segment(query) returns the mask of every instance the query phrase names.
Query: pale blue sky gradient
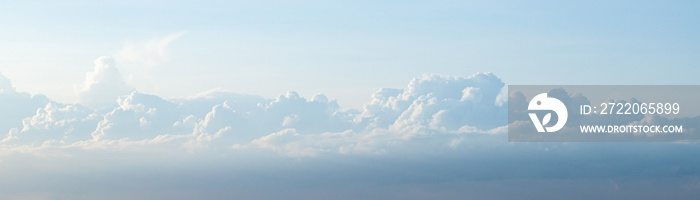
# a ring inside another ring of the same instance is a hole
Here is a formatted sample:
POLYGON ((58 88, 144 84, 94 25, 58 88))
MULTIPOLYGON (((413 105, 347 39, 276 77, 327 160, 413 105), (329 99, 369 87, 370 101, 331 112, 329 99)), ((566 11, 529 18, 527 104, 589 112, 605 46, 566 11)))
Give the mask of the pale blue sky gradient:
POLYGON ((18 90, 44 94, 61 102, 72 103, 76 98, 74 87, 81 84, 86 72, 91 72, 95 58, 117 54, 127 43, 140 44, 178 32, 187 32, 167 46, 167 60, 149 67, 133 62, 118 62, 118 69, 138 91, 166 97, 185 97, 214 88, 272 97, 293 89, 307 98, 319 92, 338 99, 342 107, 359 107, 368 101, 371 93, 382 87, 400 88, 410 79, 426 73, 467 76, 476 72, 493 72, 509 84, 698 84, 697 75, 700 49, 698 2, 690 1, 657 2, 645 1, 596 1, 574 2, 545 1, 531 2, 514 1, 484 2, 443 1, 341 2, 313 1, 227 1, 202 3, 181 1, 128 1, 108 2, 76 1, 67 2, 4 2, 0 9, 0 72, 9 78, 18 90))

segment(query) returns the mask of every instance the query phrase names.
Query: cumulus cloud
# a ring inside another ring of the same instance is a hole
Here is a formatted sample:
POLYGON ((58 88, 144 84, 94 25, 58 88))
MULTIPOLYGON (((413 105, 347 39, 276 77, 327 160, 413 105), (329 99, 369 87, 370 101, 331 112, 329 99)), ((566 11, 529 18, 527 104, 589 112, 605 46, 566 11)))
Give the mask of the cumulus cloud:
POLYGON ((397 130, 405 128, 411 129, 432 127, 434 129, 455 130, 465 126, 471 126, 482 129, 490 129, 505 125, 504 119, 507 115, 507 110, 505 106, 497 102, 497 97, 504 85, 502 81, 494 75, 489 73, 478 73, 466 78, 435 75, 426 75, 420 78, 413 79, 404 90, 394 89, 382 89, 373 94, 373 99, 369 104, 365 105, 362 113, 356 117, 356 121, 371 128, 392 128, 397 130))
POLYGON ((83 105, 98 109, 110 107, 115 105, 117 97, 131 93, 134 89, 125 82, 112 57, 103 56, 96 59, 94 63, 95 66, 93 71, 86 73, 85 79, 81 87, 78 91, 78 102, 83 105))
MULTIPOLYGON (((93 148, 100 145, 169 143, 191 151, 218 149, 224 151, 264 149, 292 156, 314 156, 326 153, 353 154, 358 153, 381 154, 397 149, 403 149, 418 146, 435 146, 454 149, 461 145, 470 144, 470 140, 506 134, 507 106, 503 104, 503 88, 505 84, 496 76, 490 73, 479 73, 466 77, 445 76, 430 74, 411 80, 405 88, 383 88, 372 94, 372 99, 359 110, 341 110, 336 101, 320 94, 305 98, 292 91, 273 98, 239 94, 219 89, 210 90, 187 98, 166 99, 153 95, 141 93, 125 84, 110 57, 101 57, 96 62, 95 71, 88 74, 82 93, 83 101, 79 104, 60 104, 39 96, 20 95, 9 87, 0 98, 14 97, 28 105, 18 106, 27 110, 24 115, 12 115, 15 123, 3 128, 8 133, 3 144, 38 146, 47 144, 62 145, 75 145, 93 148)), ((587 98, 558 89, 549 93, 565 102, 588 102, 587 98)), ((646 123, 652 120, 666 120, 646 118, 640 115, 622 119, 621 123, 646 123)), ((509 101, 513 105, 526 105, 525 98, 514 93, 509 101)), ((696 128, 691 119, 685 119, 688 128, 696 128)), ((573 125, 582 119, 570 118, 573 125)), ((607 122, 612 119, 600 118, 600 122, 607 122)), ((512 123, 515 128, 522 124, 512 123)))
POLYGON ((190 150, 214 148, 226 149, 237 148, 255 148, 268 149, 285 154, 299 156, 312 156, 324 152, 348 153, 359 152, 381 153, 385 151, 385 147, 408 142, 416 137, 444 138, 443 145, 456 145, 454 138, 468 133, 480 134, 499 133, 499 128, 505 125, 506 109, 497 97, 505 84, 497 77, 489 73, 480 73, 467 77, 455 77, 430 74, 413 80, 403 89, 383 88, 374 93, 371 101, 360 110, 341 110, 336 101, 321 94, 306 98, 293 91, 268 99, 253 95, 244 95, 216 89, 186 98, 176 99, 164 99, 154 95, 139 93, 125 83, 114 63, 114 58, 100 57, 95 62, 95 70, 87 74, 84 85, 80 92, 80 104, 62 104, 46 100, 33 108, 31 113, 21 117, 8 135, 5 144, 41 145, 48 140, 60 145, 83 144, 88 140, 93 145, 110 143, 103 141, 124 142, 151 141, 157 138, 179 138, 168 142, 176 142, 190 150))
POLYGON ((11 133, 15 133, 14 136, 21 130, 25 119, 35 114, 38 108, 39 109, 51 101, 45 95, 32 95, 28 93, 20 92, 16 91, 9 80, 4 76, 0 74, 0 103, 0 128, 0 133, 4 133, 8 135, 1 141, 6 141, 14 137, 11 133))
MULTIPOLYGON (((514 187, 545 181, 538 189, 550 191, 551 185, 563 186, 558 180, 573 180, 566 186, 577 190, 583 186, 608 184, 612 189, 648 184, 646 177, 674 177, 658 185, 671 185, 681 194, 697 194, 698 190, 686 191, 683 187, 696 188, 698 162, 690 158, 697 146, 692 144, 626 143, 613 145, 597 143, 580 144, 560 143, 506 143, 506 107, 503 103, 503 82, 491 73, 479 73, 468 77, 443 76, 431 74, 413 79, 405 88, 380 88, 361 110, 341 110, 336 101, 323 95, 304 97, 291 91, 273 98, 241 94, 215 89, 185 98, 167 99, 131 90, 115 95, 108 106, 98 109, 78 104, 60 104, 40 95, 31 95, 15 91, 7 79, 0 76, 1 117, 0 130, 6 133, 0 142, 0 170, 12 175, 2 179, 7 186, 0 194, 15 194, 18 188, 47 191, 103 191, 105 184, 114 187, 114 193, 122 194, 142 187, 145 194, 156 190, 181 191, 183 187, 214 194, 230 192, 232 184, 253 185, 257 188, 283 188, 296 192, 300 183, 302 188, 316 188, 320 185, 335 188, 330 197, 338 192, 377 191, 377 185, 390 189, 407 183, 430 184, 429 188, 449 186, 458 191, 476 185, 480 191, 484 184, 494 184, 492 194, 501 194, 503 181, 514 187), (75 182, 46 183, 44 177, 48 174, 61 180, 80 180, 75 182), (341 182, 360 185, 350 189, 341 182), (478 182, 456 186, 465 180, 478 182), (71 188, 56 187, 71 183, 71 188), (507 183, 515 179, 524 182, 507 183)), ((698 129, 697 118, 668 119, 651 116, 633 116, 628 123, 653 123, 662 120, 679 120, 688 127, 698 129)), ((588 101, 585 97, 560 91, 552 91, 562 101, 588 101)), ((510 105, 527 103, 522 95, 511 94, 510 105)), ((94 79, 96 83, 110 83, 110 76, 94 79)), ((249 188, 243 188, 235 194, 251 194, 249 188)), ((282 192, 276 198, 289 198, 288 193, 282 192)), ((657 186, 651 185, 640 190, 651 191, 657 186)), ((596 192, 610 192, 602 185, 596 192)), ((571 193, 563 192, 559 197, 569 197, 571 193)), ((411 191, 415 188, 404 188, 397 192, 411 191)), ((69 195, 65 199, 76 198, 69 195)))
POLYGON ((7 143, 12 144, 42 144, 47 141, 54 141, 64 145, 84 140, 91 140, 90 134, 95 128, 98 121, 98 117, 93 110, 80 105, 67 104, 67 105, 54 102, 48 102, 45 106, 38 108, 33 116, 22 119, 22 127, 18 129, 13 129, 9 134, 7 143))

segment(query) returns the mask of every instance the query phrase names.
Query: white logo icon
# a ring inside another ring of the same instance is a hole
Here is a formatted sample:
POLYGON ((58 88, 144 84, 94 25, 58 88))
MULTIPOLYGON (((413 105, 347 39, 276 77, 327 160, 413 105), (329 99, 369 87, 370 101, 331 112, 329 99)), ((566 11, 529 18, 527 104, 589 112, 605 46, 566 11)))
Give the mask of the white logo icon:
POLYGON ((529 103, 528 110, 533 111, 553 111, 557 116, 558 120, 553 126, 543 127, 550 122, 551 117, 551 113, 547 113, 541 122, 535 113, 529 113, 529 115, 536 128, 538 132, 555 132, 559 130, 564 127, 568 117, 568 112, 565 105, 558 99, 547 96, 547 93, 542 93, 535 96, 529 103))

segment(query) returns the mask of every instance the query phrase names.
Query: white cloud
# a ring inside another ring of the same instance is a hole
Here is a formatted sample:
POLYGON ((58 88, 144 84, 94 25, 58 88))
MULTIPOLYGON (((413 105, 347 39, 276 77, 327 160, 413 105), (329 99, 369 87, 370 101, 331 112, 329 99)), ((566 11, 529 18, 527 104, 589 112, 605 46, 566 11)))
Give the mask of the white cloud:
POLYGON ((156 38, 144 43, 139 44, 135 43, 129 42, 124 45, 123 49, 116 54, 115 57, 118 61, 135 62, 148 66, 153 66, 167 60, 168 56, 167 48, 169 45, 180 37, 186 34, 186 31, 183 31, 175 33, 160 38, 156 38))
MULTIPOLYGON (((692 171, 698 162, 682 158, 692 157, 696 144, 633 144, 507 143, 504 108, 499 97, 503 83, 492 74, 477 74, 466 78, 431 75, 415 78, 405 89, 381 89, 373 94, 372 99, 361 111, 342 111, 333 99, 322 95, 305 98, 292 91, 270 99, 252 95, 243 95, 215 89, 183 99, 164 99, 158 96, 133 92, 116 97, 113 105, 102 109, 94 109, 77 104, 62 104, 51 101, 40 95, 34 96, 8 89, 1 92, 0 116, 8 123, 0 123, 0 130, 8 134, 0 142, 0 169, 7 174, 5 193, 11 193, 17 188, 28 188, 34 191, 43 186, 45 191, 85 189, 101 191, 105 185, 117 186, 115 194, 141 187, 150 192, 155 187, 179 190, 191 183, 203 188, 216 188, 222 183, 241 184, 258 184, 258 188, 269 188, 269 183, 276 183, 275 188, 309 182, 346 188, 338 182, 356 182, 374 189, 377 183, 431 182, 442 187, 457 180, 525 180, 574 179, 594 174, 615 178, 622 177, 677 176, 695 175, 692 171), (59 180, 91 180, 84 183, 76 181, 67 189, 43 181, 46 174, 67 176, 59 180), (647 152, 668 152, 650 157, 647 152)), ((697 129, 697 117, 679 120, 685 127, 697 129)), ((648 116, 638 123, 647 123, 665 119, 648 116)), ((582 97, 570 96, 565 100, 582 101, 582 97)), ((503 188, 496 184, 494 191, 503 188)))
POLYGON ((505 83, 491 73, 478 73, 466 78, 434 75, 426 75, 420 78, 413 79, 408 85, 406 90, 383 89, 373 94, 373 100, 365 106, 363 111, 356 120, 362 123, 366 123, 368 127, 385 128, 391 127, 397 130, 405 128, 414 129, 422 127, 441 127, 452 130, 457 129, 465 125, 469 125, 484 129, 492 129, 505 124, 506 112, 506 107, 498 104, 497 97, 505 83))
POLYGON ((116 104, 117 97, 131 93, 134 89, 125 82, 112 57, 103 56, 95 60, 95 66, 93 71, 86 73, 86 76, 81 88, 78 91, 78 103, 97 109, 101 109, 110 107, 116 104))
MULTIPOLYGON (((414 79, 403 89, 380 89, 372 95, 372 100, 360 110, 341 110, 336 101, 323 95, 318 95, 308 98, 291 91, 274 98, 268 99, 253 95, 244 95, 218 89, 212 90, 186 98, 167 99, 130 90, 116 90, 104 91, 97 88, 129 88, 120 78, 119 73, 106 56, 97 60, 96 70, 87 76, 85 94, 112 97, 104 100, 105 106, 99 109, 85 107, 80 104, 62 104, 51 101, 42 96, 33 96, 6 90, 0 93, 0 98, 12 99, 19 106, 6 107, 25 114, 8 114, 0 117, 9 117, 6 124, 0 124, 7 135, 2 141, 6 145, 54 145, 91 144, 83 147, 111 147, 135 143, 145 145, 164 143, 191 151, 249 151, 265 149, 287 155, 300 156, 315 156, 329 153, 352 154, 381 154, 409 149, 418 146, 456 149, 463 145, 473 145, 473 141, 497 141, 488 137, 499 138, 506 134, 507 109, 502 100, 504 83, 495 75, 488 73, 479 73, 466 77, 427 75, 414 79)), ((568 94, 564 91, 552 91, 563 101, 588 101, 584 97, 568 94)), ((620 123, 644 123, 649 120, 665 119, 629 118, 620 123)), ((696 129, 692 119, 681 119, 684 127, 696 129)), ((510 104, 523 104, 524 98, 516 99, 510 104)), ((572 124, 578 119, 572 118, 572 124)))
POLYGON ((445 138, 441 143, 454 146, 460 143, 453 140, 457 135, 469 132, 480 133, 501 133, 499 128, 505 125, 505 107, 498 104, 497 96, 504 85, 496 76, 488 73, 480 73, 466 78, 435 75, 428 75, 412 80, 405 89, 381 89, 372 95, 373 99, 360 111, 341 111, 336 101, 320 94, 307 99, 291 91, 272 99, 267 99, 252 95, 242 95, 216 89, 187 98, 167 100, 156 96, 136 92, 124 82, 111 57, 97 58, 94 72, 88 73, 81 94, 81 104, 73 105, 46 103, 31 116, 27 116, 10 136, 14 144, 40 144, 44 141, 53 141, 61 145, 103 141, 95 144, 119 143, 151 140, 155 138, 178 136, 179 140, 171 140, 190 150, 205 149, 248 149, 256 147, 296 156, 312 156, 322 152, 353 153, 360 152, 376 154, 386 152, 387 147, 408 143, 415 137, 426 137, 445 138), (92 108, 80 106, 87 104, 92 108))
MULTIPOLYGON (((0 135, 8 134, 1 139, 4 142, 14 140, 23 128, 25 118, 30 117, 36 113, 38 108, 39 109, 51 101, 45 95, 33 95, 26 93, 16 91, 9 80, 5 76, 1 75, 0 76, 0 135)), ((36 140, 33 142, 43 142, 43 140, 36 140)))

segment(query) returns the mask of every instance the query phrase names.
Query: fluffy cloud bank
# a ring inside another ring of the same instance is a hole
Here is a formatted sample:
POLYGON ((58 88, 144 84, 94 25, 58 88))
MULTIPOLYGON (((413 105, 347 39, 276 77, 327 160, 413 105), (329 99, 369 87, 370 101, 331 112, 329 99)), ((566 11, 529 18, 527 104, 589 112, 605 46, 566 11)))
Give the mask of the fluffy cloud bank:
MULTIPOLYGON (((100 102, 94 105, 62 104, 41 96, 16 91, 5 77, 0 76, 0 134, 0 181, 0 199, 148 199, 157 198, 180 199, 221 199, 242 198, 265 199, 326 199, 345 194, 347 199, 455 199, 491 197, 509 199, 531 196, 559 199, 575 196, 584 199, 634 199, 651 196, 679 199, 696 197, 700 194, 698 160, 693 158, 697 151, 697 143, 506 143, 507 112, 502 81, 491 73, 478 73, 465 78, 430 74, 411 80, 405 88, 383 88, 372 94, 372 99, 359 110, 342 110, 332 98, 321 95, 303 97, 291 91, 273 98, 233 93, 222 90, 210 90, 187 98, 167 99, 137 91, 125 84, 109 57, 97 59, 94 72, 87 74, 81 102, 100 102), (125 90, 104 91, 99 88, 120 88, 125 90), (502 188, 512 188, 512 192, 504 193, 502 188)), ((583 97, 569 94, 562 90, 552 92, 565 101, 588 101, 583 97)), ((648 123, 663 119, 638 117, 625 122, 648 123)), ((523 96, 510 104, 526 103, 523 96)), ((697 127, 697 117, 686 122, 697 127)))
POLYGON ((95 60, 95 70, 87 74, 80 95, 79 104, 61 104, 41 96, 34 96, 15 92, 8 80, 4 79, 4 86, 0 98, 9 99, 5 109, 18 109, 2 116, 6 122, 0 131, 7 134, 2 140, 4 146, 24 146, 34 147, 46 145, 93 147, 108 144, 133 144, 168 143, 193 151, 212 148, 223 149, 266 149, 290 155, 314 155, 324 152, 348 153, 359 152, 381 153, 386 151, 385 147, 410 141, 417 137, 443 138, 442 146, 457 145, 464 134, 473 133, 503 133, 507 111, 505 105, 501 102, 504 83, 495 75, 488 73, 478 73, 468 77, 455 77, 430 74, 413 80, 403 89, 383 88, 374 93, 371 101, 360 110, 341 110, 335 100, 320 94, 309 98, 302 97, 292 91, 271 99, 219 90, 211 90, 188 98, 166 99, 153 95, 140 93, 125 83, 111 57, 102 57, 95 60))

